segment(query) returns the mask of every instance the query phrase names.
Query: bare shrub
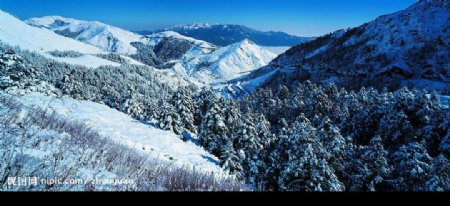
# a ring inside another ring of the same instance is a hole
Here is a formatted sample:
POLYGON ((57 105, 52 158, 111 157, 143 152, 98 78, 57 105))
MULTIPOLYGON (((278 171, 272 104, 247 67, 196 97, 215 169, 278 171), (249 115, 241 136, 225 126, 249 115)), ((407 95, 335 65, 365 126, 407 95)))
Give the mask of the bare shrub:
POLYGON ((131 191, 239 191, 246 190, 243 184, 230 177, 217 174, 203 172, 187 166, 183 167, 178 167, 166 162, 148 157, 132 149, 114 142, 79 122, 68 120, 54 113, 37 108, 27 107, 17 102, 10 96, 0 94, 0 111, 2 115, 0 119, 0 158, 0 189, 8 191, 131 191), (7 177, 38 177, 51 179, 55 178, 64 180, 81 178, 80 173, 86 169, 108 172, 114 174, 119 178, 134 180, 132 185, 94 185, 90 180, 82 184, 66 185, 46 185, 11 187, 6 184, 7 177), (40 158, 29 154, 28 149, 48 148, 53 148, 47 150, 53 154, 40 158), (54 148, 57 141, 62 142, 54 148))

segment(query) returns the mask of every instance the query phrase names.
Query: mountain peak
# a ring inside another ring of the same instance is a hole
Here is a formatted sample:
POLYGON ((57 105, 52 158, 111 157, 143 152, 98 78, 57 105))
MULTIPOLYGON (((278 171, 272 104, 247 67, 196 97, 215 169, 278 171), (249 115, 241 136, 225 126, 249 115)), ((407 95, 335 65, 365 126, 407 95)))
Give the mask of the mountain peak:
POLYGON ((249 39, 247 38, 235 44, 242 45, 255 45, 255 43, 249 39))
POLYGON ((311 38, 300 37, 281 32, 265 32, 250 28, 242 25, 209 23, 196 23, 192 24, 188 24, 171 27, 164 29, 164 31, 174 31, 182 35, 205 41, 206 41, 219 46, 226 46, 243 41, 243 40, 248 39, 262 46, 291 46, 311 40, 311 38))
POLYGON ((165 30, 182 29, 196 29, 207 28, 211 28, 213 26, 218 26, 223 24, 215 23, 192 23, 190 24, 186 24, 178 25, 171 27, 165 29, 165 30))
POLYGON ((98 21, 88 21, 80 20, 58 16, 45 16, 47 17, 34 18, 24 21, 32 26, 43 27, 51 30, 58 34, 78 40, 100 47, 111 52, 116 52, 124 54, 134 54, 137 50, 130 44, 133 42, 139 42, 142 40, 142 36, 136 34, 98 21))

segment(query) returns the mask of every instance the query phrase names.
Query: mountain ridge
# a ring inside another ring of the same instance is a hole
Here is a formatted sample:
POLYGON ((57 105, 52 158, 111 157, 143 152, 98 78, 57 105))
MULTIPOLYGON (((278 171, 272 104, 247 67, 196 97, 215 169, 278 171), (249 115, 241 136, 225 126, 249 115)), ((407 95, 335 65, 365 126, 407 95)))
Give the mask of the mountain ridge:
POLYGON ((414 85, 416 81, 424 80, 446 82, 450 82, 450 34, 449 29, 450 15, 450 3, 446 1, 420 1, 405 9, 388 15, 383 15, 372 21, 357 27, 344 30, 340 30, 293 47, 272 61, 269 66, 256 71, 249 75, 248 78, 257 78, 272 73, 271 79, 278 79, 287 78, 293 80, 308 78, 323 82, 336 82, 336 78, 353 78, 353 85, 357 81, 366 80, 371 83, 366 86, 373 86, 375 79, 396 79, 389 83, 404 85, 404 81, 408 81, 414 85))
POLYGON ((153 31, 143 31, 137 32, 143 34, 149 34, 162 31, 174 31, 180 34, 209 42, 219 46, 227 46, 236 43, 245 39, 249 39, 261 46, 291 46, 311 40, 313 37, 300 37, 279 31, 271 31, 265 32, 250 28, 242 25, 232 24, 206 23, 195 23, 191 24, 186 24, 174 26, 159 30, 153 31))
POLYGON ((25 22, 33 26, 46 28, 51 30, 58 34, 97 46, 111 52, 115 52, 123 54, 135 54, 137 50, 130 44, 133 42, 141 42, 143 37, 137 34, 106 24, 96 21, 87 21, 70 18, 67 18, 59 16, 48 16, 44 17, 27 19, 25 22))

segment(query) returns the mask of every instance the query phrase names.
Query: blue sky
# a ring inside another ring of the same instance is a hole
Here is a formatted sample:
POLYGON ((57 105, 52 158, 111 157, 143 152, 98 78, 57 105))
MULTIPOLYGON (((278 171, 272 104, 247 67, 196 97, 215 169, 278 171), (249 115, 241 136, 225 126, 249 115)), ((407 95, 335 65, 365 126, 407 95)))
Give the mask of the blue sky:
POLYGON ((8 12, 22 19, 52 15, 57 15, 86 20, 96 20, 116 26, 131 30, 151 30, 158 29, 173 25, 184 24, 196 22, 203 23, 209 22, 214 23, 221 23, 240 24, 264 31, 282 31, 303 36, 317 36, 340 29, 356 26, 372 20, 381 15, 391 13, 403 9, 417 1, 415 0, 220 0, 95 0, 0 0, 0 9, 8 12))

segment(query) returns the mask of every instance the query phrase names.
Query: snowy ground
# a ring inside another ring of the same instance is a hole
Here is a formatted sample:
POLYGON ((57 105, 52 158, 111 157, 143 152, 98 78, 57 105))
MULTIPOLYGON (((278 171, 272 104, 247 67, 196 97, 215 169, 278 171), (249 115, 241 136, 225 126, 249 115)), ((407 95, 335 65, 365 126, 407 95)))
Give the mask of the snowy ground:
POLYGON ((149 155, 150 156, 162 160, 166 160, 180 166, 192 166, 199 170, 218 173, 222 173, 221 169, 218 165, 218 159, 201 148, 191 143, 182 141, 178 136, 170 132, 160 130, 153 127, 137 121, 126 115, 116 110, 111 109, 107 106, 87 101, 80 101, 67 98, 55 98, 42 95, 42 94, 36 93, 24 96, 19 99, 23 104, 30 106, 34 105, 57 113, 75 121, 84 122, 91 128, 95 129, 103 136, 109 137, 116 142, 130 147, 149 155))
POLYGON ((276 47, 272 47, 264 46, 263 48, 277 55, 283 54, 284 53, 292 47, 284 46, 276 47))
POLYGON ((48 58, 61 62, 95 68, 105 65, 117 66, 120 64, 97 57, 96 54, 108 54, 100 48, 59 35, 48 29, 33 27, 25 23, 11 15, 0 10, 0 41, 11 46, 18 46, 20 49, 32 51, 40 54, 48 58), (74 51, 83 54, 83 56, 76 58, 56 58, 48 53, 54 51, 74 51))
POLYGON ((72 37, 77 40, 97 46, 110 52, 116 52, 122 54, 135 54, 137 50, 130 44, 133 42, 139 42, 144 38, 141 36, 119 28, 95 21, 84 21, 70 18, 66 18, 59 16, 46 16, 48 17, 36 18, 32 18, 24 21, 30 25, 38 27, 43 27, 55 31, 69 31, 74 34, 78 34, 72 37))

